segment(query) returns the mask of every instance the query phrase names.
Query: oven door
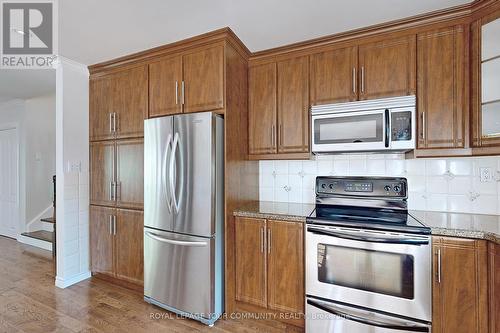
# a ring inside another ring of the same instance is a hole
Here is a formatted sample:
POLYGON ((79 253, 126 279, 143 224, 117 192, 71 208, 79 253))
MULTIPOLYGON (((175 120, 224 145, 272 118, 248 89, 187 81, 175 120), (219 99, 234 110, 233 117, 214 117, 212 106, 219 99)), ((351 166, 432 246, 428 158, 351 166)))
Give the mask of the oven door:
POLYGON ((306 237, 306 295, 319 297, 385 312, 431 322, 431 243, 430 236, 365 230, 327 226, 308 225, 306 237))
POLYGON ((388 126, 388 116, 384 110, 375 110, 373 111, 362 111, 342 113, 330 113, 315 115, 312 116, 312 149, 313 153, 348 151, 363 151, 384 150, 390 148, 389 136, 386 135, 388 126))
POLYGON ((365 332, 377 333, 431 332, 431 326, 425 324, 386 315, 375 312, 343 305, 309 297, 306 300, 306 333, 367 333, 365 332))

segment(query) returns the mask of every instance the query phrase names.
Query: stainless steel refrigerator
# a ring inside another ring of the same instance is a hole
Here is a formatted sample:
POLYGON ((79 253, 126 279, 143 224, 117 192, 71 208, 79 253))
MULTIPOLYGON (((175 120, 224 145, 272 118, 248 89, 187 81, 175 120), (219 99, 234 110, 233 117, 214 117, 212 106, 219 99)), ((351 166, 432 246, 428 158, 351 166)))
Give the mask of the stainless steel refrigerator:
POLYGON ((213 325, 223 312, 223 269, 224 173, 224 124, 221 116, 207 112, 150 119, 145 121, 144 132, 144 167, 144 297, 146 301, 181 315, 198 320, 208 325, 213 325))

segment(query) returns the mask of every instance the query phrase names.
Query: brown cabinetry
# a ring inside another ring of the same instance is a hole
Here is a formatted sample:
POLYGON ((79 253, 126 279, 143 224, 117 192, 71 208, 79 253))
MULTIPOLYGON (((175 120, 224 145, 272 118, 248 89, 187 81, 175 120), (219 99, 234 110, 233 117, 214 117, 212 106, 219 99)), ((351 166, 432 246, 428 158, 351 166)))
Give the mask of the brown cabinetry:
POLYGON ((172 56, 169 56, 149 64, 149 117, 162 116, 182 113, 218 110, 224 108, 224 48, 221 44, 213 47, 206 47, 172 56))
POLYGON ((143 212, 137 211, 94 206, 90 206, 90 233, 91 255, 91 269, 93 273, 102 274, 120 279, 138 285, 143 284, 143 212))
POLYGON ((433 332, 442 333, 452 332, 457 333, 479 333, 488 332, 488 275, 487 242, 479 240, 439 237, 433 237, 433 332))
POLYGON ((127 140, 92 142, 90 145, 90 202, 92 205, 115 206, 123 208, 142 209, 143 205, 143 139, 131 139, 127 140))
POLYGON ((256 159, 267 158, 309 158, 309 57, 305 56, 254 66, 249 69, 249 150, 250 158, 256 159))
POLYGON ((148 77, 147 66, 140 66, 90 79, 89 85, 90 103, 90 141, 104 140, 118 138, 130 138, 143 136, 143 121, 144 117, 147 113, 148 103, 148 77))
POLYGON ((443 149, 466 148, 465 130, 468 123, 468 106, 466 101, 467 73, 467 48, 468 34, 465 26, 460 25, 418 34, 417 39, 418 64, 417 68, 418 94, 417 98, 418 122, 418 149, 443 149))
MULTIPOLYGON (((257 306, 251 310, 265 309, 294 316, 302 314, 304 310, 304 262, 303 239, 303 227, 302 223, 237 217, 235 226, 236 266, 236 301, 257 306)), ((303 325, 303 321, 297 320, 291 322, 296 325, 303 325)), ((244 308, 244 304, 239 304, 244 308)))

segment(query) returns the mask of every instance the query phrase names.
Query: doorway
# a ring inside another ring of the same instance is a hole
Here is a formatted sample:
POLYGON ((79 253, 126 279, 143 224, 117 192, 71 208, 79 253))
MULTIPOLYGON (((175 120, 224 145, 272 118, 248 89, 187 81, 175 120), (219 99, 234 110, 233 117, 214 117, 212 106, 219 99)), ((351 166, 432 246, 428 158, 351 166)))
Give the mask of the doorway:
POLYGON ((19 154, 18 131, 17 126, 4 126, 0 125, 0 235, 15 238, 17 237, 19 218, 19 177, 18 162, 19 154))

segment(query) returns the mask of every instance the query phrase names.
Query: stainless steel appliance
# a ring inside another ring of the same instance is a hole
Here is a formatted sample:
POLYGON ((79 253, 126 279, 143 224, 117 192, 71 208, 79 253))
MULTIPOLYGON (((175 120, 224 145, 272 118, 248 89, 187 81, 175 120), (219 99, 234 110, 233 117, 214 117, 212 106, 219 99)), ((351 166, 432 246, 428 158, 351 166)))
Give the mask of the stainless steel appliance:
POLYGON ((415 148, 416 123, 415 119, 416 99, 414 95, 401 97, 324 105, 312 106, 311 111, 311 118, 312 152, 316 154, 364 151, 407 151, 415 148))
POLYGON ((407 183, 405 178, 329 177, 316 177, 316 209, 307 219, 306 248, 306 331, 311 332, 359 333, 366 332, 430 332, 432 319, 431 302, 431 243, 430 230, 407 212, 407 183))
POLYGON ((144 297, 146 301, 174 312, 200 321, 208 325, 213 325, 223 312, 223 200, 224 186, 223 119, 214 113, 207 112, 165 117, 146 120, 144 144, 145 153, 144 200, 144 297))

